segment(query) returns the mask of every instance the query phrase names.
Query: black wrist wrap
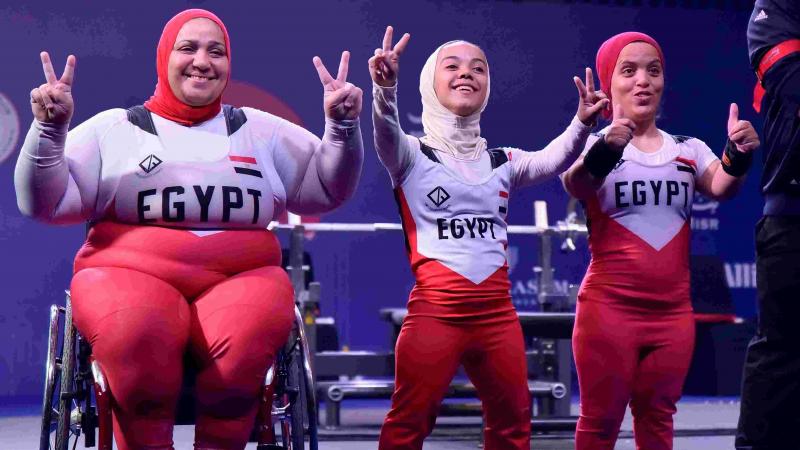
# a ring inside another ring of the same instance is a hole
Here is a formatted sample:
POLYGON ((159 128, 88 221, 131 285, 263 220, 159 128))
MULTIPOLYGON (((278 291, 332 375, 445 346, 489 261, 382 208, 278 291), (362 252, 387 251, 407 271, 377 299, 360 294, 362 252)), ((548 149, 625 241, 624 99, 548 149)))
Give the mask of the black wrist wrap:
POLYGON ((737 150, 734 143, 728 140, 721 159, 722 168, 725 172, 734 177, 740 177, 746 174, 752 164, 753 158, 753 152, 749 152, 745 153, 737 150))
POLYGON ((596 178, 605 178, 611 172, 622 157, 622 152, 611 148, 605 141, 604 137, 600 137, 593 145, 586 154, 583 161, 584 167, 596 178))

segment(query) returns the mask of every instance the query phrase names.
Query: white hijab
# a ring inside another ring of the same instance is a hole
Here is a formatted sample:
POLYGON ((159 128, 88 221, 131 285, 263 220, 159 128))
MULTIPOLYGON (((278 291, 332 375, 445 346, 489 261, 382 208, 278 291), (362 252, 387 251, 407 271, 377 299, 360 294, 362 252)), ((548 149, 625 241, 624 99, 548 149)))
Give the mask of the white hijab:
POLYGON ((487 66, 486 96, 480 110, 467 117, 458 116, 443 106, 439 101, 434 89, 434 75, 439 52, 446 46, 457 43, 464 43, 475 45, 465 41, 456 40, 448 42, 437 48, 427 60, 420 75, 420 90, 422 101, 422 122, 425 135, 420 138, 421 142, 433 148, 461 159, 473 160, 479 159, 482 153, 487 147, 486 140, 480 136, 480 116, 488 102, 490 90, 490 79, 487 66))

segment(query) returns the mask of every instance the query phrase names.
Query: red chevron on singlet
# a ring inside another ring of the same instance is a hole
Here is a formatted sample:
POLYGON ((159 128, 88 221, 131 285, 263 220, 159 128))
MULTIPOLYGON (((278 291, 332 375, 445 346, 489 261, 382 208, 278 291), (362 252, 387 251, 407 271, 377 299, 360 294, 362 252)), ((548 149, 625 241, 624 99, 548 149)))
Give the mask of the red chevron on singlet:
MULTIPOLYGON (((639 307, 691 310, 689 276, 690 219, 696 182, 716 157, 701 140, 662 133, 664 140, 663 148, 653 153, 645 153, 628 144, 619 164, 606 178, 594 197, 585 202, 589 227, 589 242, 592 258, 580 291, 581 299, 605 302, 616 302, 639 307)), ((587 142, 587 149, 594 143, 596 137, 587 142)))

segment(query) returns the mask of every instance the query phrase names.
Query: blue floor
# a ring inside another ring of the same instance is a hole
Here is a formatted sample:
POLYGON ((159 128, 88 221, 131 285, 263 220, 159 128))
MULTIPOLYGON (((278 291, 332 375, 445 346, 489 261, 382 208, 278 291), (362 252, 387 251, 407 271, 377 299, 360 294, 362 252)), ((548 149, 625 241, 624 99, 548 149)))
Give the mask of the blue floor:
MULTIPOLYGON (((675 419, 675 450, 729 450, 733 448, 733 435, 738 417, 738 397, 686 397, 680 402, 675 419)), ((357 450, 376 449, 380 425, 389 407, 388 400, 349 400, 342 403, 341 426, 338 430, 321 430, 320 449, 341 450, 357 450)), ((0 400, 0 449, 34 449, 38 447, 41 406, 32 399, 0 400)), ((425 450, 456 450, 477 449, 479 443, 480 417, 444 417, 438 421, 439 426, 425 443, 425 450)), ((574 441, 569 433, 533 435, 531 448, 540 450, 573 449, 574 441)), ((632 437, 632 424, 629 413, 624 420, 616 449, 636 449, 632 437)), ((175 427, 175 450, 191 450, 193 427, 175 427)), ((577 399, 573 399, 572 412, 577 415, 578 408, 577 399)), ((255 449, 255 444, 250 444, 247 449, 255 449)), ((81 441, 77 447, 84 448, 81 441)))

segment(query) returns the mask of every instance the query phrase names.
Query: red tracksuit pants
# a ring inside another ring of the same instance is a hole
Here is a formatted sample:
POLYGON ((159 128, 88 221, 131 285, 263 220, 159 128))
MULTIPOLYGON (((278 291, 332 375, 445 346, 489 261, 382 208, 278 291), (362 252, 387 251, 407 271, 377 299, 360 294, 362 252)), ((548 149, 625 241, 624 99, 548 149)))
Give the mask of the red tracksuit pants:
POLYGON ((576 450, 613 450, 626 409, 629 403, 633 417, 636 446, 639 450, 672 450, 673 432, 673 417, 689 367, 694 345, 695 325, 692 312, 650 311, 595 301, 579 301, 573 335, 573 347, 580 389, 580 413, 576 433, 576 450))
POLYGON ((476 388, 484 410, 485 436, 485 450, 528 450, 530 446, 530 397, 527 384, 527 369, 521 325, 512 309, 502 320, 490 323, 468 320, 447 320, 434 317, 409 315, 403 323, 396 346, 396 388, 392 398, 392 405, 381 430, 379 450, 419 450, 434 426, 440 404, 459 365, 463 365, 468 376, 476 388))
POLYGON ((195 449, 243 449, 253 425, 264 376, 278 349, 286 340, 293 320, 293 293, 288 277, 280 266, 280 250, 276 239, 266 231, 231 231, 200 237, 185 231, 155 227, 136 227, 102 223, 94 226, 76 259, 76 269, 71 286, 74 321, 76 327, 92 346, 93 354, 104 372, 113 398, 114 436, 120 450, 173 450, 172 433, 176 404, 182 382, 184 355, 188 352, 198 367, 196 396, 197 408, 195 449))

